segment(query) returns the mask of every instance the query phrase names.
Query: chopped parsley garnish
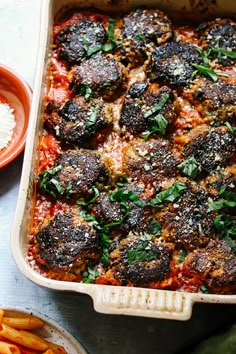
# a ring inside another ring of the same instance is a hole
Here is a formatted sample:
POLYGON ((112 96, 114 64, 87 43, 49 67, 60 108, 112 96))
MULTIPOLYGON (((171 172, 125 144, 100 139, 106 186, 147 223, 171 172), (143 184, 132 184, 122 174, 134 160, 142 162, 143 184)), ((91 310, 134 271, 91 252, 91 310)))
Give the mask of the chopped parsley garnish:
POLYGON ((154 253, 148 249, 148 242, 144 242, 141 244, 137 244, 139 245, 135 246, 127 251, 127 255, 128 263, 131 264, 144 261, 151 261, 156 259, 156 257, 155 253, 154 253))
POLYGON ((199 165, 195 158, 194 157, 190 157, 176 167, 185 175, 193 179, 195 179, 199 173, 200 171, 199 165))
POLYGON ((38 176, 39 184, 40 188, 44 190, 46 192, 50 194, 55 198, 57 197, 57 193, 62 194, 64 193, 65 189, 66 188, 62 187, 60 183, 54 178, 52 178, 55 174, 61 170, 62 166, 60 165, 57 166, 51 170, 45 170, 41 172, 38 176))
POLYGON ((204 294, 208 294, 209 292, 206 286, 205 285, 201 285, 200 287, 200 291, 204 294))
POLYGON ((161 225, 158 221, 154 220, 152 220, 147 230, 147 233, 150 235, 159 236, 161 233, 162 229, 161 225))
POLYGON ((187 250, 183 248, 183 249, 180 250, 180 255, 178 261, 179 263, 183 263, 184 262, 187 255, 187 250))
POLYGON ((79 93, 84 96, 86 100, 90 100, 88 99, 93 98, 95 97, 95 95, 91 88, 86 84, 82 84, 80 87, 80 89, 79 93))
POLYGON ((88 267, 87 270, 82 273, 83 278, 82 282, 85 283, 94 283, 94 282, 99 275, 99 272, 92 269, 93 268, 88 267))
POLYGON ((97 199, 100 194, 97 188, 93 186, 92 187, 93 195, 92 199, 86 202, 87 201, 81 200, 77 200, 76 202, 78 205, 87 206, 92 203, 97 199))
POLYGON ((186 189, 186 187, 183 183, 176 181, 173 185, 166 190, 163 191, 159 193, 149 202, 148 201, 148 205, 155 206, 163 204, 163 202, 168 201, 172 202, 176 200, 181 194, 182 191, 186 189))
POLYGON ((94 125, 96 124, 94 123, 96 123, 99 110, 99 109, 98 105, 95 105, 93 110, 90 112, 88 120, 86 121, 85 128, 87 129, 94 125))

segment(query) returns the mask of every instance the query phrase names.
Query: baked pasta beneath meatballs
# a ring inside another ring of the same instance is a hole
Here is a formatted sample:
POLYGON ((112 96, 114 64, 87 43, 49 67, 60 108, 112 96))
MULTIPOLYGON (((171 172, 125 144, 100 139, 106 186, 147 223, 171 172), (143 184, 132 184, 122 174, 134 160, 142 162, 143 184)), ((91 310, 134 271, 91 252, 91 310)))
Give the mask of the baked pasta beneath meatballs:
POLYGON ((215 19, 193 26, 173 23, 168 15, 157 9, 137 9, 129 13, 112 18, 100 13, 74 10, 54 22, 53 41, 48 69, 48 82, 44 105, 43 119, 44 129, 39 141, 39 161, 35 181, 35 202, 28 255, 29 263, 46 277, 59 280, 100 284, 222 294, 236 294, 236 81, 236 23, 230 19, 215 19))

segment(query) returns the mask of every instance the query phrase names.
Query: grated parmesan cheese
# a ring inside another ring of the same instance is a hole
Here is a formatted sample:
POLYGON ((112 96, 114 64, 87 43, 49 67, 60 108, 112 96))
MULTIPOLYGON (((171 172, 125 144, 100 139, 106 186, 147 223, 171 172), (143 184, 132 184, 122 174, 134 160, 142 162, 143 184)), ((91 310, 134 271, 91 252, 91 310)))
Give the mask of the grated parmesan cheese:
POLYGON ((11 140, 16 123, 14 113, 13 115, 14 110, 7 104, 0 103, 0 150, 1 150, 7 146, 11 140))

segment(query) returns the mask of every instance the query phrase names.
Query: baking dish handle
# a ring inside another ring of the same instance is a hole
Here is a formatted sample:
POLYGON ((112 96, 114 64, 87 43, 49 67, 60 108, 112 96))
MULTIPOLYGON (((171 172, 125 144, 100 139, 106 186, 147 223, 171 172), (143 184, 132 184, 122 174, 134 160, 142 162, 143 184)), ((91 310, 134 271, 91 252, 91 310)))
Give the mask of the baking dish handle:
POLYGON ((93 299, 94 307, 97 312, 113 314, 121 314, 140 316, 158 318, 162 318, 180 320, 188 320, 191 316, 192 312, 193 300, 192 295, 179 292, 149 289, 115 287, 106 285, 104 286, 93 287, 93 291, 90 294, 93 299))

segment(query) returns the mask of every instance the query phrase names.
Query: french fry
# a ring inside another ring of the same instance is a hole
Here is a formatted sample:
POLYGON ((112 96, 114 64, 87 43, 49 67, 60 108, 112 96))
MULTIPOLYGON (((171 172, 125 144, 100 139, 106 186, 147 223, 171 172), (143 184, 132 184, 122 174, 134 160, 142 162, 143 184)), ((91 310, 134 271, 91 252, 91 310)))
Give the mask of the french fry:
POLYGON ((67 353, 64 348, 64 347, 55 343, 53 343, 47 340, 44 341, 47 343, 49 349, 52 349, 55 354, 67 354, 67 353))
POLYGON ((21 351, 20 350, 16 345, 7 343, 6 342, 0 341, 0 353, 3 354, 21 354, 21 351))
MULTIPOLYGON (((36 317, 33 316, 29 317, 21 317, 23 318, 17 317, 7 317, 3 316, 2 320, 2 324, 3 323, 7 325, 16 329, 31 330, 39 329, 43 328, 44 324, 44 322, 36 317)), ((0 322, 1 324, 1 320, 0 322)))
POLYGON ((0 326, 0 335, 16 343, 31 349, 39 350, 44 351, 48 349, 48 344, 41 338, 29 332, 27 332, 23 330, 18 330, 11 327, 2 323, 0 326))
POLYGON ((2 321, 4 314, 4 312, 1 308, 0 311, 0 323, 2 323, 2 321))

